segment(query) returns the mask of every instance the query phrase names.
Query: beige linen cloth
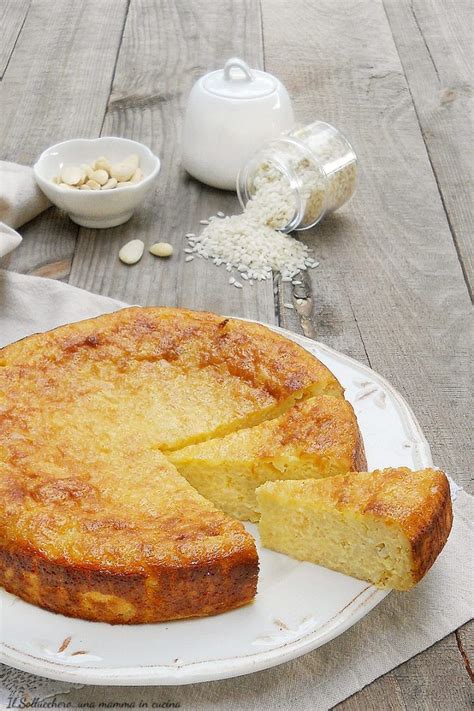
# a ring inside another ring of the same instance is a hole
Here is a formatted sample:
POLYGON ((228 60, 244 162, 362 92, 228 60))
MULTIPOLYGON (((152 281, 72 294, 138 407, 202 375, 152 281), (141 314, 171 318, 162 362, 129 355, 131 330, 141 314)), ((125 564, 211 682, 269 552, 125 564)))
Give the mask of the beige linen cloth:
MULTIPOLYGON (((455 502, 454 526, 447 544, 433 568, 415 589, 407 593, 392 593, 354 627, 325 646, 282 666, 238 678, 185 686, 161 687, 119 687, 79 686, 47 680, 0 665, 0 708, 7 708, 11 697, 38 699, 36 709, 42 703, 69 704, 68 709, 84 708, 84 704, 92 704, 92 708, 160 708, 173 708, 163 704, 179 704, 182 710, 244 711, 286 709, 293 711, 316 711, 329 709, 388 671, 435 643, 471 618, 473 499, 461 490, 455 502)), ((32 333, 49 329, 64 323, 122 308, 122 303, 51 280, 8 273, 0 270, 0 346, 32 333)))
POLYGON ((31 167, 4 161, 0 161, 0 259, 20 244, 22 237, 16 232, 17 228, 34 218, 51 204, 38 187, 31 167))

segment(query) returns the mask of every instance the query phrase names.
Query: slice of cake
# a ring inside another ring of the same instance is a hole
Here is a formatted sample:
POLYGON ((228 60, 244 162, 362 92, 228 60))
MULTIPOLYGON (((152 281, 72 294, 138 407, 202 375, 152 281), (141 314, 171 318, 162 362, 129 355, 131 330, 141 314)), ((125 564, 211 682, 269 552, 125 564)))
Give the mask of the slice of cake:
POLYGON ((343 399, 325 395, 320 395, 299 403, 279 417, 220 438, 187 447, 169 454, 169 458, 185 478, 204 496, 226 512, 242 520, 258 521, 259 516, 256 506, 255 488, 268 481, 286 479, 302 479, 326 477, 366 468, 364 451, 356 417, 350 404, 343 399))
POLYGON ((257 499, 261 514, 259 528, 263 545, 301 560, 310 561, 372 583, 378 587, 408 590, 420 580, 433 564, 448 538, 452 522, 452 512, 449 484, 444 472, 428 469, 415 472, 405 468, 337 476, 318 480, 268 482, 257 489, 257 499))

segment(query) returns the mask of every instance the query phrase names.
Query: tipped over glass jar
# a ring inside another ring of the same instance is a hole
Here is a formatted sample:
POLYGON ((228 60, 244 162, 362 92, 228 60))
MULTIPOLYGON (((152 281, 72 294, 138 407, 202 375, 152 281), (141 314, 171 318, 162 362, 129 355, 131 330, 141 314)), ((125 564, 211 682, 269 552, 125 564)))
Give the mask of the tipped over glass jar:
POLYGON ((306 126, 297 128, 263 145, 241 169, 237 181, 237 191, 240 202, 247 214, 252 212, 271 227, 287 233, 296 230, 304 230, 314 226, 327 214, 336 211, 351 198, 355 191, 357 176, 357 157, 349 141, 334 127, 322 121, 316 121, 306 126))

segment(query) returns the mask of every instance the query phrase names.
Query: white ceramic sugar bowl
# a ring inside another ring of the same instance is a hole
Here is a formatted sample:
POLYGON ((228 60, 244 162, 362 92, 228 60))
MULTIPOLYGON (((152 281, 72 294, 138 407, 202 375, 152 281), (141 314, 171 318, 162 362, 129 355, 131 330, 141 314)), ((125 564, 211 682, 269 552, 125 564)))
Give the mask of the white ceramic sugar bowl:
POLYGON ((294 127, 294 116, 290 98, 283 84, 271 74, 250 68, 245 62, 237 58, 230 58, 223 70, 214 71, 200 78, 193 86, 188 101, 184 124, 183 141, 183 164, 188 173, 202 182, 217 188, 235 190, 237 176, 241 167, 263 143, 294 127))

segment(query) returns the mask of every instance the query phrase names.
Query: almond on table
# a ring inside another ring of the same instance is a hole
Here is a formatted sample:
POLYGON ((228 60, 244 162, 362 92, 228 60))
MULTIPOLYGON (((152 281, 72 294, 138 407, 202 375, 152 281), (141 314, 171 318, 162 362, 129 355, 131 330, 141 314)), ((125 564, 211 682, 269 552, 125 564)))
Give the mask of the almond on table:
POLYGON ((173 247, 170 243, 164 242, 156 242, 149 248, 149 252, 155 256, 162 257, 170 257, 173 253, 173 247))
POLYGON ((139 239, 134 239, 125 244, 119 251, 119 259, 124 263, 130 265, 137 263, 141 258, 143 254, 144 250, 144 242, 139 239))

